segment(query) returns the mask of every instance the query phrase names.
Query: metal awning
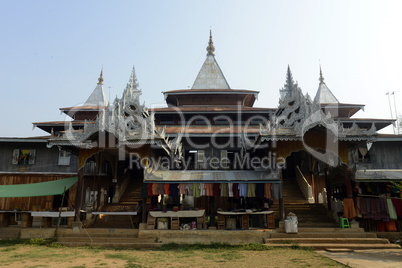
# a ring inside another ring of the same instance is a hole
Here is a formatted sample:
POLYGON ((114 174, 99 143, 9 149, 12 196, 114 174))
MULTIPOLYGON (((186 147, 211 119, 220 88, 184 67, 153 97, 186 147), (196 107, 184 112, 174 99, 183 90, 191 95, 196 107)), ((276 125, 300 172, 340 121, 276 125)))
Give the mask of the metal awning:
POLYGON ((402 181, 402 169, 368 169, 366 170, 357 170, 355 174, 355 177, 351 179, 355 181, 358 182, 379 182, 398 181, 402 181))
POLYGON ((0 185, 0 198, 5 197, 26 197, 43 196, 56 195, 63 194, 65 188, 67 190, 72 186, 78 181, 78 177, 74 177, 70 178, 57 180, 38 183, 26 184, 4 185, 0 185))
POLYGON ((149 172, 145 169, 144 174, 144 182, 151 183, 280 183, 280 176, 278 172, 246 170, 183 170, 171 170, 155 171, 149 172))

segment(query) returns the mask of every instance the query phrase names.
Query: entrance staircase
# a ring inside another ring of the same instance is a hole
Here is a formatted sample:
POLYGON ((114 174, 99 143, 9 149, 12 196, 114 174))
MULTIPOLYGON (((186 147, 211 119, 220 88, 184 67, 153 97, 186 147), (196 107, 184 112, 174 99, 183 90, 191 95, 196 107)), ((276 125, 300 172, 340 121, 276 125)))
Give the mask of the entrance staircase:
MULTIPOLYGON (((138 203, 143 200, 141 193, 143 184, 142 180, 135 179, 131 178, 130 182, 127 187, 122 196, 119 203, 115 204, 106 204, 100 209, 103 211, 117 211, 123 206, 131 207, 135 209, 138 203)), ((126 216, 108 215, 104 215, 101 217, 97 217, 91 228, 133 228, 133 224, 137 228, 140 221, 140 216, 126 216)), ((147 197, 147 206, 150 206, 150 201, 147 197)))
POLYGON ((293 234, 289 233, 272 233, 270 238, 265 238, 264 241, 266 246, 281 247, 293 247, 297 246, 304 247, 309 247, 317 249, 347 250, 368 249, 400 249, 401 247, 396 244, 391 244, 388 239, 382 238, 377 238, 376 233, 366 233, 363 228, 349 228, 345 229, 337 228, 302 228, 304 227, 298 229, 298 233, 293 234))
MULTIPOLYGON (((313 204, 309 203, 303 195, 295 179, 290 177, 286 177, 288 178, 283 178, 283 196, 285 212, 285 216, 292 212, 297 216, 298 220, 298 227, 320 227, 324 228, 329 227, 337 227, 338 225, 332 220, 331 220, 327 214, 327 209, 321 204, 313 204)), ((272 207, 274 211, 279 211, 279 203, 274 203, 273 207, 272 207)))
MULTIPOLYGON (((270 238, 265 238, 264 241, 267 246, 284 247, 294 247, 296 246, 309 247, 317 249, 332 249, 336 250, 345 249, 351 250, 360 249, 396 249, 401 247, 396 244, 391 244, 388 239, 378 238, 375 233, 366 233, 363 228, 339 228, 339 225, 329 218, 327 210, 322 204, 310 204, 303 195, 295 179, 290 177, 283 178, 283 196, 285 211, 285 216, 292 212, 298 217, 298 233, 293 234, 289 233, 279 232, 271 234, 270 238)), ((273 207, 274 211, 279 211, 279 204, 275 203, 273 207)))

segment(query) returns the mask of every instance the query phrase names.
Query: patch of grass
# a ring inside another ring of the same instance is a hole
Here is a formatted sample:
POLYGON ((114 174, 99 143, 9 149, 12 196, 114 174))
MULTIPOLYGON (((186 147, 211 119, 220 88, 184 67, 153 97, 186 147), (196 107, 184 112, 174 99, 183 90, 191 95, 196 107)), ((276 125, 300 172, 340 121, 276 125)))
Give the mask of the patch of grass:
POLYGON ((130 262, 137 261, 137 258, 133 256, 128 255, 128 252, 127 254, 123 253, 105 253, 104 255, 106 259, 116 259, 128 261, 130 262))

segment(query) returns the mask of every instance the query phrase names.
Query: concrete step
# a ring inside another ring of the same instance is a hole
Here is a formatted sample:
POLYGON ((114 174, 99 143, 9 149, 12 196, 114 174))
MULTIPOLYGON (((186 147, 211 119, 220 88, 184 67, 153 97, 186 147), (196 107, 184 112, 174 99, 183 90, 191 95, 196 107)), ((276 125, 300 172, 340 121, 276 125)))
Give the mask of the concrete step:
POLYGON ((347 238, 267 238, 265 239, 265 243, 269 243, 284 244, 288 243, 305 244, 390 244, 388 240, 387 239, 373 238, 351 238, 345 237, 347 238))
POLYGON ((298 230, 299 233, 344 233, 348 234, 353 233, 365 233, 364 228, 341 228, 333 227, 327 228, 307 227, 299 227, 298 230))
POLYGON ((82 236, 78 237, 74 236, 69 236, 71 237, 58 237, 58 242, 102 242, 107 243, 105 242, 112 243, 148 243, 155 242, 151 239, 142 239, 131 237, 111 237, 107 236, 101 237, 100 236, 94 237, 95 236, 88 237, 82 236))
MULTIPOLYGON (((350 249, 355 250, 374 249, 398 249, 402 248, 398 245, 394 244, 331 244, 333 243, 327 244, 322 244, 304 243, 300 243, 302 244, 297 244, 298 246, 303 247, 308 247, 317 249, 350 249)), ((264 245, 272 247, 293 247, 296 245, 294 244, 275 244, 267 243, 264 245)))
POLYGON ((310 238, 377 238, 375 234, 369 233, 271 233, 271 238, 291 239, 296 238, 301 238, 305 239, 310 238))
POLYGON ((91 242, 93 243, 87 242, 56 242, 56 244, 60 244, 69 247, 84 247, 89 246, 97 248, 156 248, 162 246, 162 243, 153 242, 147 243, 121 243, 115 242, 117 243, 101 242, 91 242))
POLYGON ((88 236, 88 235, 92 237, 101 236, 108 236, 129 237, 138 237, 139 230, 138 229, 110 228, 83 228, 81 232, 82 233, 74 233, 72 229, 60 229, 58 232, 58 236, 88 236))

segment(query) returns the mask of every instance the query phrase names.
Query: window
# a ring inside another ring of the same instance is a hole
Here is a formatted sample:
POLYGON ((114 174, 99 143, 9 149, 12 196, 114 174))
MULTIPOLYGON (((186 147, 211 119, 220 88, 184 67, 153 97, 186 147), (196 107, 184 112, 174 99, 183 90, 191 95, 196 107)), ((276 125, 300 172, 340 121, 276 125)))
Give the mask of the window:
POLYGON ((13 154, 12 160, 12 164, 19 165, 33 165, 35 162, 36 149, 14 149, 13 154))
POLYGON ((92 175, 97 174, 97 165, 95 160, 96 159, 92 157, 88 159, 87 158, 86 164, 85 162, 83 173, 87 175, 92 175))
POLYGON ((58 161, 58 165, 63 166, 69 166, 70 164, 70 152, 65 151, 63 150, 59 150, 58 161))

